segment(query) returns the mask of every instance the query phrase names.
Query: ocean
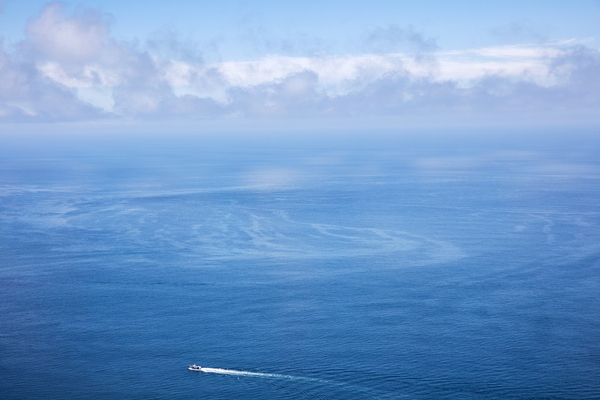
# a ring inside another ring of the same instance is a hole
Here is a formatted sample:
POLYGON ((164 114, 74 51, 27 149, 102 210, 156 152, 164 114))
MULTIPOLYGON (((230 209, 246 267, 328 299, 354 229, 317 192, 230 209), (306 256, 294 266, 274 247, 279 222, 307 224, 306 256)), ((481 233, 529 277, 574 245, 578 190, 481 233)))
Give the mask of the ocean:
POLYGON ((0 398, 5 399, 195 398, 230 399, 600 399, 600 138, 593 132, 496 132, 455 133, 270 134, 158 135, 4 135, 0 139, 0 398), (207 368, 205 372, 187 371, 193 362, 207 368))

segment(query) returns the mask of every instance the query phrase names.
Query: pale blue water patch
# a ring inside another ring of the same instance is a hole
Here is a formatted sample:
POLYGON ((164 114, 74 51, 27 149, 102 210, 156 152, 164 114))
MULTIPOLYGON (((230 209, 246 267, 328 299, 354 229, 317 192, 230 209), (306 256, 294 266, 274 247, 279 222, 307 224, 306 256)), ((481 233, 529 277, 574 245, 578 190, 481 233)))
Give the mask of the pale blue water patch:
POLYGON ((194 397, 223 398, 600 398, 600 181, 599 142, 583 136, 538 142, 531 136, 500 140, 458 136, 433 142, 433 138, 393 140, 386 138, 343 143, 324 139, 317 144, 293 140, 245 142, 191 139, 137 145, 135 141, 107 145, 79 143, 27 151, 34 144, 5 142, 0 163, 0 389, 1 398, 185 398, 194 397), (186 370, 193 363, 232 373, 199 373, 186 370))

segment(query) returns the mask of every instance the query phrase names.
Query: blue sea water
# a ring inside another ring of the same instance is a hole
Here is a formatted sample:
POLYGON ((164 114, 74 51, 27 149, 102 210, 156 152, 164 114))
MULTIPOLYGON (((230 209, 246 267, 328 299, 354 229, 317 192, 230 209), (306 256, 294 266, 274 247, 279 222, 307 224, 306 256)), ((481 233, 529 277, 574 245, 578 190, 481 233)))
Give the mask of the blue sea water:
POLYGON ((194 398, 229 399, 385 399, 600 398, 600 141, 593 135, 499 133, 494 134, 360 135, 349 138, 341 134, 288 138, 283 134, 252 139, 243 136, 153 137, 2 137, 0 152, 0 395, 1 399, 194 398), (187 371, 191 363, 215 369, 210 372, 187 371))

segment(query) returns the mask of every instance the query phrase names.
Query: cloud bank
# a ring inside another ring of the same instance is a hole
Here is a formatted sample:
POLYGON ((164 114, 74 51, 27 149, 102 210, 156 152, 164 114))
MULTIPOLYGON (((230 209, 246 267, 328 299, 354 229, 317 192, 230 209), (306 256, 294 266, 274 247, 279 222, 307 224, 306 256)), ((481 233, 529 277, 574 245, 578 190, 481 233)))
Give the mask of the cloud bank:
POLYGON ((273 55, 250 61, 203 62, 201 57, 176 56, 195 52, 172 39, 169 45, 174 51, 153 51, 157 44, 151 41, 145 48, 115 40, 110 34, 110 19, 96 11, 84 10, 69 14, 61 3, 51 3, 26 25, 26 38, 10 51, 0 45, 0 122, 38 121, 79 121, 108 119, 133 120, 194 118, 300 117, 305 118, 395 116, 422 116, 429 119, 449 115, 470 115, 501 119, 509 116, 519 120, 543 120, 545 116, 564 115, 565 122, 600 123, 600 51, 573 41, 569 42, 484 48, 465 51, 440 51, 434 39, 425 37, 413 29, 394 26, 376 29, 365 37, 364 55, 323 55, 304 57, 273 55), (399 41, 414 49, 411 53, 397 53, 399 41))

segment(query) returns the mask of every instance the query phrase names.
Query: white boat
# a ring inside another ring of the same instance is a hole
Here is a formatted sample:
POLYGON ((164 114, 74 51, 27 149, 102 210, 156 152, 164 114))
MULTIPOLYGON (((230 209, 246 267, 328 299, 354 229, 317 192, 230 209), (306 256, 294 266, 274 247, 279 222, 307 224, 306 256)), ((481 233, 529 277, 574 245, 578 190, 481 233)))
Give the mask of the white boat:
POLYGON ((202 371, 202 367, 195 364, 188 366, 188 370, 195 371, 202 371))

